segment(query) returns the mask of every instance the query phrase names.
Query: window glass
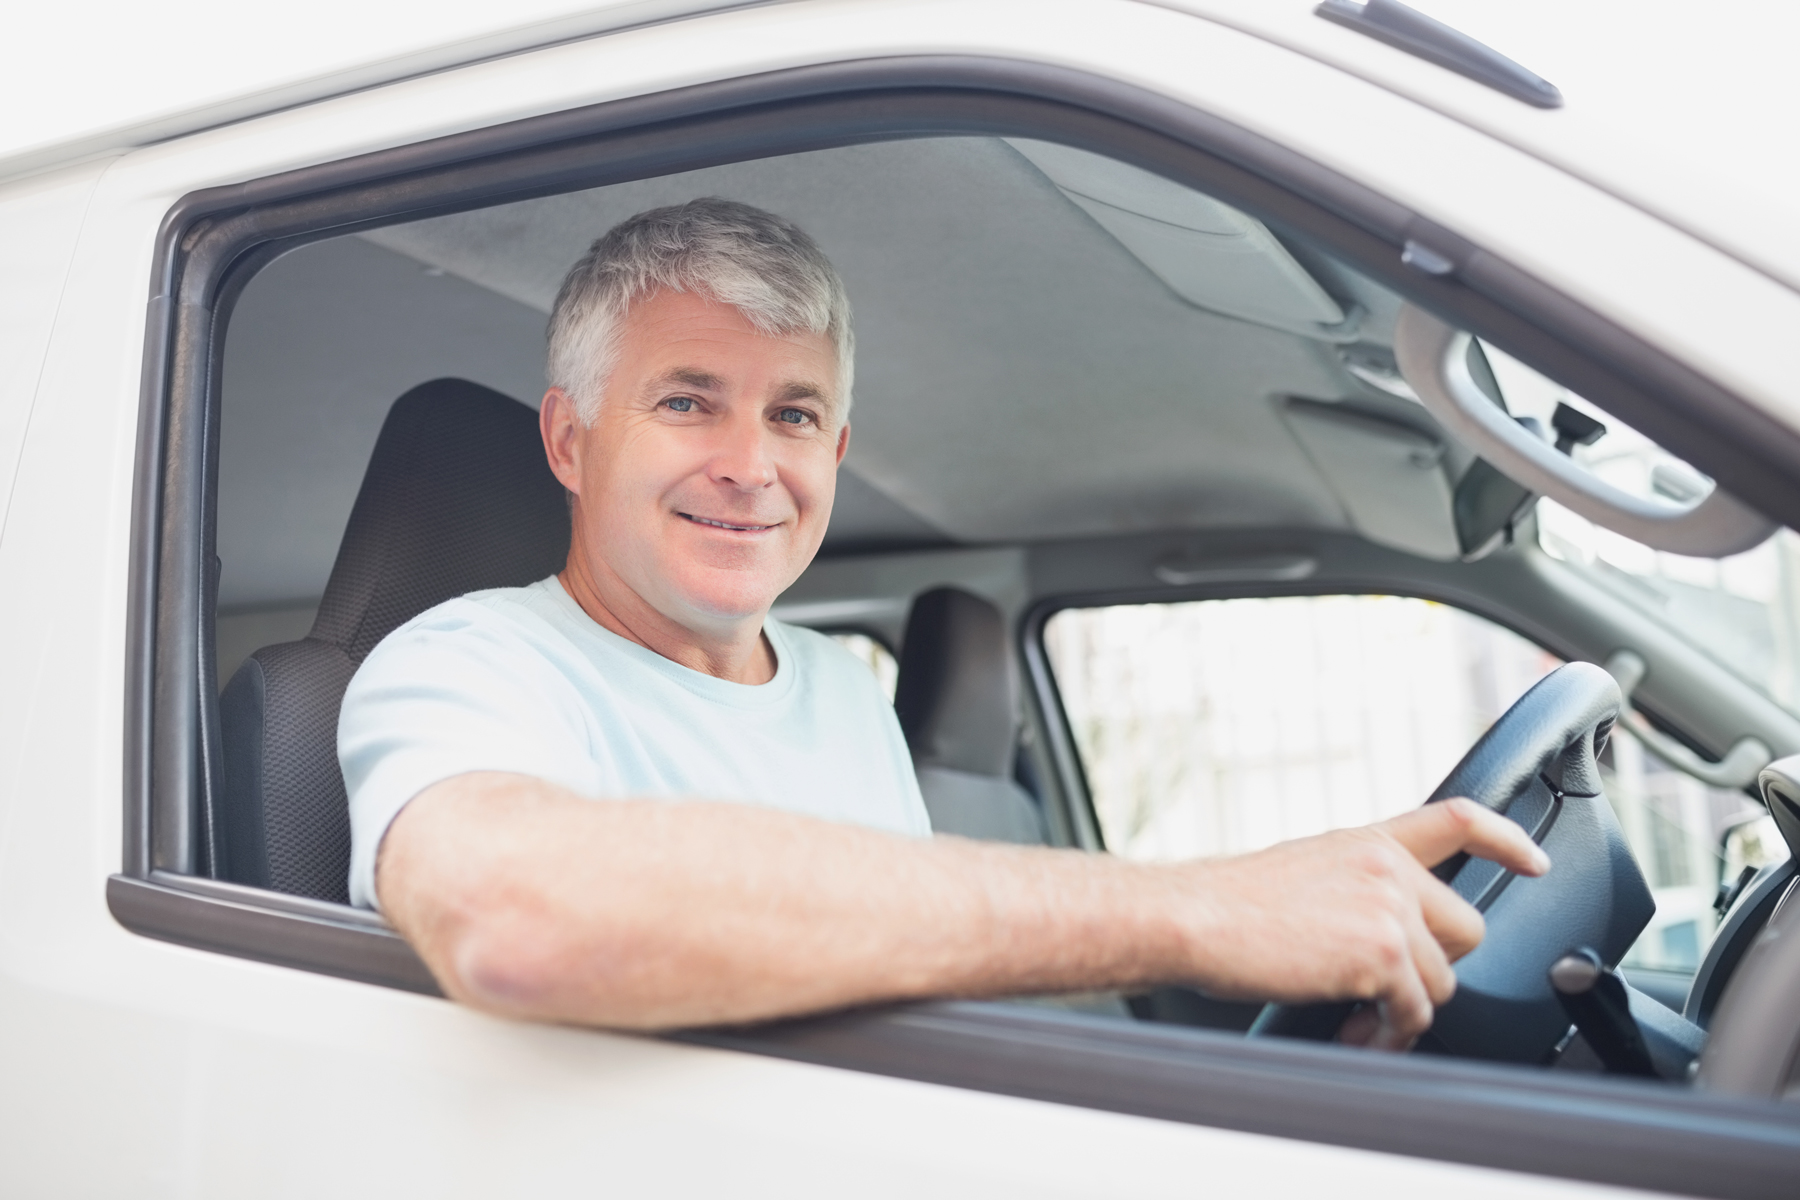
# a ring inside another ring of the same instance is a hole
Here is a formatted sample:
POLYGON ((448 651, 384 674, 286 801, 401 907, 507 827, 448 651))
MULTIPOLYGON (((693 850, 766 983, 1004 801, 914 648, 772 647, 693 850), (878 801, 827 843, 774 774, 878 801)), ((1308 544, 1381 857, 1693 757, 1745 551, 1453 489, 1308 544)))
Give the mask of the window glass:
MULTIPOLYGON (((1753 550, 1718 560, 1664 553, 1592 523, 1548 498, 1535 504, 1539 546, 1633 608, 1645 613, 1789 710, 1800 714, 1800 536, 1785 528, 1753 550)), ((1714 902, 1721 885, 1734 882, 1745 867, 1766 865, 1787 853, 1764 809, 1739 791, 1712 788, 1676 770, 1620 728, 1604 763, 1608 793, 1658 902, 1657 914, 1628 957, 1627 965, 1686 971, 1697 967, 1717 923, 1714 902)), ((1558 406, 1566 404, 1603 423, 1606 432, 1593 442, 1569 446, 1571 457, 1606 481, 1635 496, 1687 502, 1708 493, 1714 482, 1624 422, 1497 350, 1485 348, 1510 412, 1549 429, 1558 406)))
POLYGON ((875 675, 886 696, 892 701, 896 689, 898 673, 898 664, 894 656, 882 642, 867 634, 855 631, 837 631, 829 634, 834 640, 847 649, 866 665, 875 675))
MULTIPOLYGON (((1339 595, 1066 609, 1046 623, 1045 642, 1109 850, 1136 859, 1162 859, 1253 851, 1279 841, 1382 819, 1419 805, 1488 726, 1560 660, 1502 627, 1449 606, 1401 596, 1339 595)), ((1603 784, 1657 903, 1657 914, 1625 960, 1628 966, 1690 971, 1698 965, 1717 923, 1712 905, 1720 884, 1786 853, 1764 810, 1742 793, 1713 789, 1670 767, 1620 727, 1602 758, 1603 784)))
POLYGON ((1765 809, 1742 792, 1712 788, 1671 767, 1624 729, 1617 727, 1602 762, 1603 785, 1657 903, 1657 912, 1626 958, 1625 965, 1690 972, 1698 967, 1718 922, 1713 906, 1721 884, 1735 879, 1745 866, 1759 867, 1786 857, 1786 848, 1765 809))
MULTIPOLYGON (((1658 620, 1791 711, 1800 714, 1800 536, 1786 529, 1751 551, 1721 559, 1697 558, 1656 551, 1634 540, 1595 525, 1552 500, 1542 498, 1536 506, 1540 546, 1549 554, 1572 565, 1616 596, 1658 620)), ((1490 346, 1486 353, 1513 415, 1537 419, 1546 430, 1559 403, 1569 405, 1601 421, 1607 431, 1591 444, 1570 446, 1571 457, 1604 480, 1636 496, 1686 502, 1707 494, 1713 482, 1639 432, 1490 346)))
POLYGON ((1800 715, 1800 537, 1787 528, 1751 551, 1721 559, 1696 558, 1661 552, 1594 524, 1546 498, 1538 502, 1539 543, 1546 552, 1569 563, 1639 609, 1645 611, 1792 712, 1800 715))
POLYGON ((1559 661, 1508 630, 1445 605, 1397 596, 1338 595, 1137 605, 1065 610, 1046 623, 1045 642, 1082 758, 1106 844, 1126 857, 1155 859, 1245 852, 1284 840, 1381 819, 1417 806, 1491 722, 1559 661))

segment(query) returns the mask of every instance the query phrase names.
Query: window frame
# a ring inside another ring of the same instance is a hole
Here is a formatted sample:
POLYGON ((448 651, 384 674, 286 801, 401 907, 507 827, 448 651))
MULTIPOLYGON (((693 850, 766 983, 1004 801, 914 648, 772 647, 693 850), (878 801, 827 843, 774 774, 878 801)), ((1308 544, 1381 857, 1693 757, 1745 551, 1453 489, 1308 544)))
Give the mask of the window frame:
MULTIPOLYGON (((1738 494, 1800 525, 1800 439, 1724 389, 1452 232, 1352 181, 1225 121, 1115 81, 1022 60, 914 57, 799 68, 571 110, 190 194, 167 214, 156 244, 145 335, 128 600, 123 862, 105 888, 113 916, 135 933, 187 946, 435 996, 440 991, 408 945, 374 914, 205 878, 208 800, 218 766, 211 627, 218 579, 212 560, 221 355, 231 304, 255 271, 289 248, 378 225, 733 161, 907 136, 1036 136, 1087 148, 1194 185, 1281 228, 1328 246, 1355 266, 1610 407, 1655 438, 1688 447, 1702 470, 1730 461, 1738 494), (1423 241, 1455 265, 1449 275, 1428 276, 1400 264, 1408 241, 1423 241)), ((1613 1080, 1542 1076, 1470 1062, 1431 1062, 1055 1014, 1000 1004, 938 1003, 677 1036, 677 1040, 1079 1106, 1493 1167, 1722 1196, 1775 1194, 1800 1168, 1800 1121, 1780 1106, 1613 1080)))

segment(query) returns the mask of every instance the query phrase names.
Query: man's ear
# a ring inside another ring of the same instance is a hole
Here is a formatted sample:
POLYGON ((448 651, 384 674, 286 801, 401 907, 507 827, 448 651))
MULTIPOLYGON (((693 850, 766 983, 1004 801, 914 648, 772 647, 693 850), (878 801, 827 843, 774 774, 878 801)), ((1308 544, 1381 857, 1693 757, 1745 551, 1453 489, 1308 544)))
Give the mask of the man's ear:
POLYGON ((836 453, 836 461, 840 466, 847 452, 850 441, 851 427, 847 421, 841 429, 838 439, 836 453))
POLYGON ((581 479, 581 424, 574 399, 560 388, 552 387, 545 394, 539 412, 539 424, 548 463, 554 475, 570 493, 579 495, 581 479))

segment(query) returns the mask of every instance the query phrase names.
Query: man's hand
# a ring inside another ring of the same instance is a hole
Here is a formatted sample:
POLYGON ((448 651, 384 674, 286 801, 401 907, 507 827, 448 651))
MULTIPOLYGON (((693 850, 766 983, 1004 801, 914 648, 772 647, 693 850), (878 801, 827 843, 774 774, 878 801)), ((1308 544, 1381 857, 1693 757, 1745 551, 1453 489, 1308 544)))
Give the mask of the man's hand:
POLYGON ((1285 843, 1252 855, 1193 864, 1190 869, 1205 880, 1196 900, 1221 908, 1205 911, 1196 929, 1195 955, 1203 962, 1200 984, 1216 994, 1290 1002, 1354 999, 1373 1002, 1345 1023, 1343 1041, 1403 1050, 1429 1027, 1435 1006, 1445 1003, 1456 989, 1452 963, 1477 947, 1485 930, 1482 916, 1428 870, 1460 851, 1494 861, 1519 874, 1537 876, 1550 869, 1549 859, 1517 824, 1469 800, 1456 799, 1425 806, 1379 824, 1285 843))
POLYGON ((938 996, 996 996, 1188 983, 1218 994, 1294 1002, 1357 999, 1376 1003, 1349 1036, 1388 1048, 1409 1044, 1455 987, 1449 964, 1479 943, 1483 920, 1426 869, 1462 850, 1535 876, 1549 864, 1518 826, 1466 800, 1436 804, 1376 826, 1305 839, 1244 857, 1177 864, 1138 864, 1103 855, 983 843, 952 837, 916 840, 740 804, 646 800, 591 801, 525 776, 476 773, 427 788, 391 825, 376 871, 382 908, 452 997, 490 1011, 532 1019, 644 1029, 743 1022, 875 1002, 938 996))

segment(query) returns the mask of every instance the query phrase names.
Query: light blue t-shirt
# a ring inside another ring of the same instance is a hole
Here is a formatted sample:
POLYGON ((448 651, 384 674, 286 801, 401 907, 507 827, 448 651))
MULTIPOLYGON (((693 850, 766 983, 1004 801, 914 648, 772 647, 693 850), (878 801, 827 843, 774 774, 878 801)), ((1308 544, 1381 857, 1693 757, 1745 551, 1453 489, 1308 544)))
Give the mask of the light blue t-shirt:
POLYGON ((526 587, 477 592, 436 606, 395 630, 370 653, 345 692, 338 728, 339 758, 348 792, 353 847, 349 880, 351 903, 375 908, 375 853, 390 823, 409 800, 434 783, 471 771, 504 771, 536 776, 594 798, 685 797, 738 801, 923 837, 931 831, 907 749, 891 705, 866 666, 828 637, 769 619, 763 628, 778 662, 775 676, 762 686, 733 683, 686 668, 605 629, 591 619, 553 577, 526 587))

